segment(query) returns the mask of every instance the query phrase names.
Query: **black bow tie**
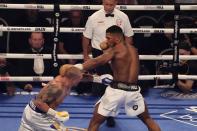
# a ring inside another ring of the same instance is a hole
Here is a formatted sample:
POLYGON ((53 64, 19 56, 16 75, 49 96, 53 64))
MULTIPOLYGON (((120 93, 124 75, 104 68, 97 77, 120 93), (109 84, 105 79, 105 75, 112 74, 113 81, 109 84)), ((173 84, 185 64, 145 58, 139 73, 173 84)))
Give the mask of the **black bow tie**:
POLYGON ((114 17, 114 14, 105 14, 105 17, 114 17))

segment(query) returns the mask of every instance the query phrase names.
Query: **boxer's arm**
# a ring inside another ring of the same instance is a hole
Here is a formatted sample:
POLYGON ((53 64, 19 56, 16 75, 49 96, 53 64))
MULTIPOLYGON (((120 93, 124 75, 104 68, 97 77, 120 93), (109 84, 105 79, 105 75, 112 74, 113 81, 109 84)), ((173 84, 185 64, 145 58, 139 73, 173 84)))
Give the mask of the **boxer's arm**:
POLYGON ((84 74, 83 73, 83 77, 82 82, 88 82, 101 83, 107 85, 108 85, 112 82, 113 78, 110 74, 104 74, 100 76, 98 75, 84 74))
POLYGON ((55 102, 62 93, 62 91, 58 88, 56 84, 52 83, 48 83, 48 85, 42 89, 36 98, 36 100, 34 102, 35 106, 41 110, 42 111, 46 113, 50 107, 48 106, 53 102, 55 102))
POLYGON ((101 55, 95 58, 89 60, 84 63, 83 64, 83 68, 84 70, 88 70, 93 69, 99 66, 103 65, 107 63, 113 58, 114 54, 111 48, 108 49, 101 55))
POLYGON ((81 81, 84 82, 93 82, 93 75, 88 73, 84 73, 83 76, 83 77, 81 81))
POLYGON ((37 99, 35 101, 34 99, 34 104, 37 108, 46 113, 47 113, 50 107, 49 108, 48 104, 45 103, 37 99))
POLYGON ((101 65, 103 65, 110 61, 114 56, 114 51, 110 48, 108 48, 103 54, 95 58, 87 60, 87 61, 82 64, 78 64, 74 65, 76 67, 82 70, 88 70, 93 69, 101 65))
MULTIPOLYGON (((57 120, 63 122, 67 121, 69 119, 69 115, 67 111, 58 112, 51 108, 49 105, 56 102, 58 103, 60 102, 57 102, 59 98, 60 97, 64 94, 62 94, 62 90, 57 87, 58 86, 55 82, 51 82, 51 84, 50 82, 46 88, 45 86, 45 90, 41 90, 41 91, 38 95, 35 101, 34 102, 35 106, 39 109, 44 112, 48 115, 55 118, 57 120)), ((56 108, 55 106, 54 108, 56 108)))

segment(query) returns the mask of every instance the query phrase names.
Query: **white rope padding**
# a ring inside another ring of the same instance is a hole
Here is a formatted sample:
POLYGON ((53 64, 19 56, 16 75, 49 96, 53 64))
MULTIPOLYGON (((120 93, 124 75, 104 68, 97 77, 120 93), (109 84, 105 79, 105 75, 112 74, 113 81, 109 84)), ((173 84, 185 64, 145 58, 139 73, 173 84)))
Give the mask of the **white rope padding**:
MULTIPOLYGON (((172 75, 139 75, 138 79, 141 80, 157 80, 155 79, 160 80, 168 80, 173 79, 172 75)), ((178 75, 178 79, 181 80, 197 80, 197 75, 178 75)))
MULTIPOLYGON (((30 59, 39 58, 48 59, 52 59, 52 58, 51 54, 25 54, 9 53, 0 53, 0 58, 7 58, 24 59, 30 59)), ((173 56, 171 55, 139 55, 140 60, 173 60, 173 56)), ((84 58, 83 55, 79 54, 57 54, 58 59, 82 59, 84 58)), ((179 59, 182 60, 197 60, 197 55, 179 55, 179 59)), ((92 55, 89 56, 92 57, 92 55)))
MULTIPOLYGON (((54 5, 50 4, 0 4, 0 9, 33 9, 48 10, 50 11, 54 9, 54 5)), ((122 10, 174 10, 174 5, 117 5, 116 8, 122 10)), ((104 7, 101 5, 60 5, 60 9, 61 11, 74 10, 98 10, 104 7)), ((194 6, 193 8, 189 6, 187 9, 194 9, 194 6)))
MULTIPOLYGON (((0 78, 0 82, 10 82, 8 81, 12 82, 10 81, 17 82, 23 82, 27 81, 32 82, 44 82, 52 80, 55 77, 49 76, 45 77, 33 76, 23 76, 7 77, 1 76, 0 78)), ((159 80, 157 79, 162 80, 168 80, 172 79, 172 75, 139 75, 138 79, 141 80, 157 80, 155 79, 159 80)), ((178 79, 183 80, 189 80, 187 79, 193 80, 197 80, 197 75, 178 75, 178 79)))
POLYGON ((39 82, 44 81, 42 82, 46 81, 49 81, 53 79, 53 77, 51 76, 44 77, 34 76, 18 76, 12 77, 14 76, 10 77, 6 76, 1 76, 0 79, 0 81, 5 82, 6 81, 21 82, 27 81, 34 82, 39 82))
MULTIPOLYGON (((25 27, 9 26, 4 26, 0 28, 0 31, 7 32, 54 32, 54 28, 52 27, 25 27)), ((174 29, 168 28, 132 28, 134 33, 174 33, 174 29)), ((77 33, 81 33, 86 29, 84 28, 70 28, 60 27, 60 32, 77 33)), ((197 33, 197 28, 182 28, 181 30, 180 28, 180 33, 197 33)))
MULTIPOLYGON (((173 5, 117 5, 116 8, 122 10, 175 10, 175 6, 173 5)), ((7 4, 1 3, 0 5, 0 9, 35 9, 46 10, 50 10, 50 11, 54 9, 54 5, 50 4, 7 4)), ((74 10, 98 10, 104 7, 101 5, 60 5, 60 9, 61 11, 74 10)), ((197 5, 180 5, 180 10, 197 10, 197 5)))
MULTIPOLYGON (((0 53, 0 58, 8 58, 23 59, 30 59, 39 58, 48 59, 52 59, 52 55, 50 54, 25 54, 9 53, 5 54, 7 53, 0 53)), ((83 55, 79 54, 59 54, 57 55, 58 59, 82 59, 84 58, 83 55)), ((90 57, 92 57, 91 54, 90 57)))

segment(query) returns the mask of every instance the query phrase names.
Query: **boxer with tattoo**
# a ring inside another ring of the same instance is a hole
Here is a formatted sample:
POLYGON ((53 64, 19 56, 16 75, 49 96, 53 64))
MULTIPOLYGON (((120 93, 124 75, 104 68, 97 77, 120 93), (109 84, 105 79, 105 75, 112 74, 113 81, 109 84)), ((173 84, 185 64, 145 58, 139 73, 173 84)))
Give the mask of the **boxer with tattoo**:
MULTIPOLYGON (((62 112, 55 111, 69 93, 71 89, 72 86, 76 86, 80 81, 84 81, 101 82, 105 79, 109 77, 108 75, 98 76, 91 75, 87 74, 83 74, 78 68, 74 67, 74 65, 66 64, 62 66, 61 66, 59 71, 59 75, 57 76, 43 87, 40 91, 38 95, 36 96, 35 100, 31 100, 27 105, 24 110, 19 131, 53 131, 62 130, 67 131, 63 125, 63 122, 66 122, 69 118, 69 113, 66 111, 60 111, 62 112)), ((113 78, 111 78, 107 80, 111 80, 113 78)))

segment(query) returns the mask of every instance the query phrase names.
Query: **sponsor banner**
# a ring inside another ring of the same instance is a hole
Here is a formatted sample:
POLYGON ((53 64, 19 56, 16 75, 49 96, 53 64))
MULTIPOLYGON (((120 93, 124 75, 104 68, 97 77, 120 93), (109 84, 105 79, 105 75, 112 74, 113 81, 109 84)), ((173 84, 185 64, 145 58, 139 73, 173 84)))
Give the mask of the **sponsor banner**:
POLYGON ((6 4, 0 4, 0 8, 7 8, 9 6, 6 4))
POLYGON ((84 7, 83 5, 83 10, 90 10, 92 8, 90 6, 86 5, 84 7))
POLYGON ((71 32, 82 32, 86 29, 83 28, 71 28, 71 32))
POLYGON ((38 32, 45 32, 46 30, 46 28, 44 27, 35 27, 35 31, 38 32))
POLYGON ((8 27, 2 27, 3 32, 4 31, 17 32, 53 32, 54 31, 53 28, 49 27, 14 27, 10 26, 8 27))
POLYGON ((163 5, 145 5, 144 8, 146 10, 165 10, 163 5))
POLYGON ((151 31, 147 29, 133 29, 133 32, 136 33, 151 33, 151 31))
POLYGON ((30 32, 34 31, 33 28, 27 27, 7 27, 7 31, 18 32, 30 32))
POLYGON ((31 9, 45 9, 44 6, 45 5, 37 4, 24 4, 24 8, 31 9))
POLYGON ((10 81, 10 78, 8 77, 0 77, 0 81, 10 81))
POLYGON ((42 81, 42 77, 33 77, 33 81, 37 81, 35 82, 39 81, 37 82, 42 81))
POLYGON ((120 5, 119 8, 121 10, 127 10, 127 6, 125 5, 120 5))

